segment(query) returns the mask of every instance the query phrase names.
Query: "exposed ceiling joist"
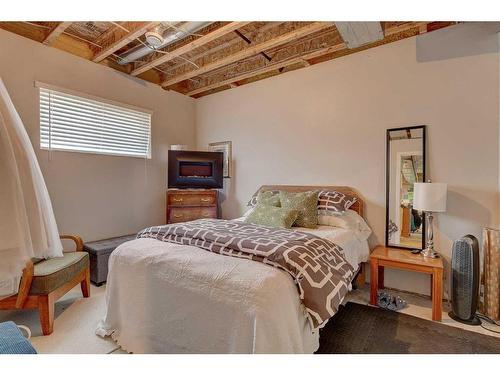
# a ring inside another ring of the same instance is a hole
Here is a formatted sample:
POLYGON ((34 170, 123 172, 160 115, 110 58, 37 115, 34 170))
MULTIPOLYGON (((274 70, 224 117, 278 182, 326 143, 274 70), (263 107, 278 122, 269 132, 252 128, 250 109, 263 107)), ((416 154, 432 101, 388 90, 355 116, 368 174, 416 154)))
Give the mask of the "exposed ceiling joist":
POLYGON ((419 34, 423 34, 427 32, 428 31, 427 28, 427 23, 420 23, 419 26, 419 34))
POLYGON ((323 55, 335 52, 346 48, 346 44, 342 43, 337 45, 323 48, 317 51, 309 53, 280 62, 268 65, 256 70, 246 73, 206 86, 190 91, 185 95, 192 96, 223 86, 234 84, 235 82, 254 77, 274 70, 278 70, 293 65, 300 63, 306 66, 310 65, 307 60, 319 57, 323 55))
POLYGON ((389 27, 384 29, 384 35, 385 37, 400 33, 411 29, 418 28, 420 33, 428 31, 427 30, 427 26, 428 22, 409 22, 396 26, 389 27))
POLYGON ((161 22, 146 22, 141 24, 134 30, 121 36, 118 39, 95 55, 93 59, 94 62, 99 62, 103 60, 118 50, 144 34, 149 30, 156 26, 161 22))
POLYGON ((72 23, 73 22, 60 22, 47 36, 43 41, 43 44, 50 46, 72 23))
POLYGON ((141 66, 136 63, 118 62, 109 57, 113 54, 127 55, 138 46, 137 40, 161 22, 122 21, 118 23, 109 21, 86 21, 64 22, 38 21, 34 22, 0 22, 0 28, 83 58, 141 78, 145 80, 196 98, 304 67, 425 33, 430 33, 457 23, 450 21, 415 22, 399 21, 386 21, 381 23, 384 34, 383 39, 354 48, 347 48, 338 28, 331 23, 307 22, 265 22, 261 21, 247 22, 220 22, 204 31, 205 35, 195 35, 179 38, 174 45, 163 49, 162 54, 151 54, 141 66), (231 36, 231 31, 239 35, 238 39, 231 36), (338 50, 331 47, 341 45, 338 50))
POLYGON ((208 43, 240 28, 251 22, 231 22, 205 35, 162 56, 133 70, 131 74, 135 76, 184 54, 189 52, 208 43))
POLYGON ((169 79, 163 82, 162 85, 164 88, 185 80, 205 73, 246 58, 259 54, 259 53, 278 46, 301 38, 305 36, 322 30, 332 26, 332 24, 327 22, 315 22, 308 25, 258 44, 249 47, 243 50, 220 59, 195 69, 169 79))
MULTIPOLYGON (((239 31, 237 30, 235 30, 235 33, 243 40, 248 44, 252 44, 252 41, 247 37, 239 31)), ((271 61, 271 57, 264 52, 259 53, 266 59, 266 60, 271 61)))
MULTIPOLYGON (((179 59, 178 63, 171 66, 164 71, 167 76, 171 76, 170 73, 175 71, 180 68, 184 67, 191 63, 191 61, 196 61, 204 58, 214 53, 219 53, 221 50, 228 49, 235 45, 240 44, 241 39, 235 38, 223 43, 219 44, 212 48, 203 50, 199 53, 195 53, 194 56, 190 56, 190 60, 186 61, 179 59)), ((268 23, 256 31, 253 32, 255 37, 256 36, 261 33, 265 33, 272 29, 273 29, 285 23, 283 22, 277 22, 273 21, 268 23)))

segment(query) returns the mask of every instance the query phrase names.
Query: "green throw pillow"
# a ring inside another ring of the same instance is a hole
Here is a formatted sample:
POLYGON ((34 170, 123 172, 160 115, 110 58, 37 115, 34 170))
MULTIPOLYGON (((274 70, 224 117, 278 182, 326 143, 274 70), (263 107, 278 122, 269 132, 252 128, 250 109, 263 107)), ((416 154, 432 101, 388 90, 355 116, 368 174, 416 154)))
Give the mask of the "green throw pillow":
POLYGON ((257 198, 256 200, 258 205, 262 205, 280 207, 280 198, 279 194, 273 191, 262 191, 258 193, 257 198))
POLYGON ((251 213, 245 218, 244 222, 249 223, 268 226, 286 228, 290 228, 297 219, 298 211, 277 207, 257 204, 251 213))
POLYGON ((317 206, 318 204, 318 191, 312 191, 297 193, 293 193, 284 191, 280 191, 280 202, 282 207, 287 209, 298 210, 299 214, 293 226, 311 228, 315 228, 318 222, 317 206))

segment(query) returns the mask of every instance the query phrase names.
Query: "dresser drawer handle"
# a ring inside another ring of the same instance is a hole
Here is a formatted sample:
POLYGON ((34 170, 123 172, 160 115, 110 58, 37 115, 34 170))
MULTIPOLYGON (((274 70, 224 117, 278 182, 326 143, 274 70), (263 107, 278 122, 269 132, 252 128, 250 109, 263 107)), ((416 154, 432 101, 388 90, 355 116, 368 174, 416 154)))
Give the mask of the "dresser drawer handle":
POLYGON ((211 200, 211 198, 201 198, 201 201, 204 202, 210 202, 211 200))
POLYGON ((202 216, 207 218, 212 216, 212 214, 208 213, 203 213, 203 215, 202 216))
POLYGON ((181 214, 174 214, 174 216, 173 214, 174 218, 181 218, 184 216, 181 214))
POLYGON ((183 200, 183 198, 177 198, 173 197, 172 200, 175 202, 182 202, 183 200))

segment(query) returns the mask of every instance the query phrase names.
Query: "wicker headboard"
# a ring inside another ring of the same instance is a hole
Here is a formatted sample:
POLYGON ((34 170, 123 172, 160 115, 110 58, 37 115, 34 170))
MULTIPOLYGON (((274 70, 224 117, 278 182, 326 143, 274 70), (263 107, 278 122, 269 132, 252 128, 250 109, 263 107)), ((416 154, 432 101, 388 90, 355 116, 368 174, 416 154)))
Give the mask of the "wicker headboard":
POLYGON ((334 190, 357 198, 357 201, 350 208, 358 213, 362 217, 364 217, 364 202, 362 198, 353 188, 346 186, 314 186, 274 185, 262 185, 258 191, 281 190, 291 192, 301 192, 315 190, 334 190))

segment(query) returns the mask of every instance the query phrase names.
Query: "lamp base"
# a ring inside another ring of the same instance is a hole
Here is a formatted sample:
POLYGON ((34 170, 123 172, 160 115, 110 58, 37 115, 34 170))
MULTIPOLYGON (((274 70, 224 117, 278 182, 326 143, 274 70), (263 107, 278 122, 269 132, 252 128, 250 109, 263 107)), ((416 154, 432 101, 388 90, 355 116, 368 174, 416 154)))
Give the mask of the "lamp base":
POLYGON ((439 258, 440 256, 433 248, 427 247, 421 252, 422 256, 426 257, 427 258, 439 258))
POLYGON ((435 251, 434 252, 433 233, 433 217, 432 212, 426 212, 426 224, 427 236, 426 234, 427 240, 427 247, 420 253, 426 258, 440 258, 439 254, 435 251))

